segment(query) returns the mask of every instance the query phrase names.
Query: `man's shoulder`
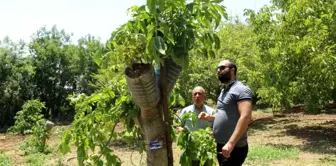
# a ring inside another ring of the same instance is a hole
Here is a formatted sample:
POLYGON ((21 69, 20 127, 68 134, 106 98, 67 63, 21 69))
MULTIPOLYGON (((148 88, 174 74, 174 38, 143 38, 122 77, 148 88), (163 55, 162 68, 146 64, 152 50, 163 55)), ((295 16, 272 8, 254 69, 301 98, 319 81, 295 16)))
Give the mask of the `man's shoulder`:
POLYGON ((253 93, 251 89, 246 85, 239 81, 236 84, 236 86, 232 88, 232 89, 231 93, 235 95, 237 97, 237 101, 242 100, 248 99, 252 99, 253 97, 253 93))
POLYGON ((190 105, 182 109, 182 112, 186 112, 193 111, 194 110, 194 106, 192 105, 190 105))
POLYGON ((243 90, 246 90, 251 91, 250 87, 242 82, 237 80, 236 83, 235 83, 233 88, 231 89, 237 91, 243 90))
POLYGON ((210 114, 213 114, 215 111, 213 108, 207 105, 204 105, 206 112, 210 114))

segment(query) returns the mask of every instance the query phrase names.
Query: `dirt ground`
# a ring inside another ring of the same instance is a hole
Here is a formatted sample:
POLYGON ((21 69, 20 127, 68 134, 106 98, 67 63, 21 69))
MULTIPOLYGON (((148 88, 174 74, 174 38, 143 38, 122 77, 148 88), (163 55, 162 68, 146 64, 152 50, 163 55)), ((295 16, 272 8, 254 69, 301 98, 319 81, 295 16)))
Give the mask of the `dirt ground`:
MULTIPOLYGON (((256 145, 261 145, 286 146, 297 147, 300 151, 299 157, 295 159, 284 159, 273 161, 268 165, 282 166, 287 165, 301 166, 310 165, 323 165, 324 161, 333 161, 330 163, 336 163, 336 114, 307 115, 300 113, 288 114, 274 117, 272 113, 265 113, 257 112, 253 114, 254 119, 249 128, 249 143, 251 146, 256 145)), ((24 154, 18 150, 18 148, 25 138, 24 136, 13 136, 2 134, 0 134, 0 152, 3 152, 11 158, 15 165, 25 165, 24 154)), ((133 166, 145 165, 146 156, 124 146, 114 146, 113 148, 116 153, 122 160, 122 165, 129 166, 135 165, 133 166)), ((64 165, 72 166, 77 165, 75 147, 72 152, 63 157, 59 154, 45 163, 45 165, 53 165, 60 159, 64 165)), ((61 138, 55 134, 48 141, 51 146, 56 148, 61 138)), ((175 165, 178 165, 178 162, 181 151, 174 145, 174 153, 175 165)))
POLYGON ((298 165, 302 166, 311 165, 324 165, 323 163, 327 160, 336 163, 336 114, 330 114, 308 115, 301 113, 287 114, 274 117, 273 114, 259 113, 254 115, 254 119, 250 126, 249 133, 249 145, 270 145, 280 147, 297 147, 301 151, 298 159, 284 159, 277 161, 272 161, 271 165, 298 165))

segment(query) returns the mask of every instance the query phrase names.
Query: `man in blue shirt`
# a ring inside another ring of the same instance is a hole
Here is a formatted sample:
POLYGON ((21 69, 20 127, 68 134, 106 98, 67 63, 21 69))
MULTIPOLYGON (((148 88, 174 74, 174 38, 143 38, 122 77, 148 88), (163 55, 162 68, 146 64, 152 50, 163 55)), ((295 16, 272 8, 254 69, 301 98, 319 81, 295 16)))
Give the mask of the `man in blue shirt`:
POLYGON ((217 112, 215 115, 211 115, 203 113, 201 113, 206 115, 199 115, 204 119, 210 122, 214 122, 213 130, 215 139, 217 144, 217 151, 218 153, 217 158, 219 162, 220 166, 239 166, 243 164, 247 156, 248 150, 247 134, 246 133, 248 126, 252 118, 252 93, 249 87, 245 85, 236 79, 237 66, 231 61, 227 60, 222 60, 217 67, 217 71, 218 79, 227 86, 221 92, 218 98, 217 105, 217 112))
MULTIPOLYGON (((203 87, 198 86, 194 88, 192 92, 192 99, 194 103, 194 104, 187 107, 181 110, 180 117, 182 119, 183 114, 188 113, 196 113, 197 117, 201 113, 205 113, 209 115, 212 115, 216 112, 212 108, 204 104, 204 100, 206 99, 205 91, 203 87)), ((195 127, 194 125, 193 127, 192 123, 191 119, 187 119, 184 126, 182 127, 177 127, 177 129, 179 132, 183 130, 183 127, 185 127, 191 130, 191 131, 195 131, 199 129, 204 129, 212 126, 212 122, 211 122, 197 118, 196 121, 195 127)), ((198 166, 200 165, 200 161, 193 160, 192 162, 192 166, 198 166)), ((204 164, 207 165, 207 164, 208 163, 204 164)))

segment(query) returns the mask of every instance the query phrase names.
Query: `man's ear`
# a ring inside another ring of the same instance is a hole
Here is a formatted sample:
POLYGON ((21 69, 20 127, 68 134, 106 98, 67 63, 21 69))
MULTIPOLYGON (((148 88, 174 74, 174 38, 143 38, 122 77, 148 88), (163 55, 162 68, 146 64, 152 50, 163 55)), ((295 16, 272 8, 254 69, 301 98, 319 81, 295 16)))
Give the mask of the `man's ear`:
POLYGON ((230 70, 231 74, 234 74, 235 70, 234 72, 235 68, 231 68, 230 70))

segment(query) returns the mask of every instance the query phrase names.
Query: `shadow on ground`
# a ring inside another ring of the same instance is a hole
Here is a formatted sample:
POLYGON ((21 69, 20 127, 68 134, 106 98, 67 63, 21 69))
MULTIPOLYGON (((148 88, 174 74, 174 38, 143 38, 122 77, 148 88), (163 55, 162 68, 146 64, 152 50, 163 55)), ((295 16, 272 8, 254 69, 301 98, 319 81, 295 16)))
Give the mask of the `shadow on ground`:
POLYGON ((297 137, 297 138, 302 139, 306 141, 304 145, 302 146, 302 150, 316 153, 327 154, 336 154, 336 120, 332 120, 334 121, 329 121, 319 124, 320 125, 306 126, 301 127, 299 126, 290 126, 286 128, 285 134, 297 137))
POLYGON ((252 133, 253 133, 260 130, 265 130, 270 127, 268 125, 272 124, 276 124, 278 122, 274 120, 274 117, 264 117, 266 118, 261 118, 253 120, 250 124, 249 127, 249 132, 252 133))
POLYGON ((300 121, 296 119, 283 118, 283 116, 279 117, 267 116, 269 117, 259 118, 254 120, 250 123, 249 128, 249 132, 251 133, 255 133, 253 132, 265 130, 272 128, 283 128, 283 127, 288 125, 292 125, 292 123, 295 123, 300 121))
POLYGON ((330 120, 326 119, 326 121, 321 123, 315 124, 302 125, 302 122, 306 122, 310 120, 315 120, 313 119, 299 119, 294 116, 288 115, 285 117, 274 117, 272 116, 256 119, 250 124, 249 128, 249 132, 253 134, 254 132, 266 130, 273 130, 280 129, 285 130, 271 137, 276 137, 293 136, 299 139, 303 140, 303 144, 298 147, 303 151, 324 154, 336 154, 336 120, 330 120))

